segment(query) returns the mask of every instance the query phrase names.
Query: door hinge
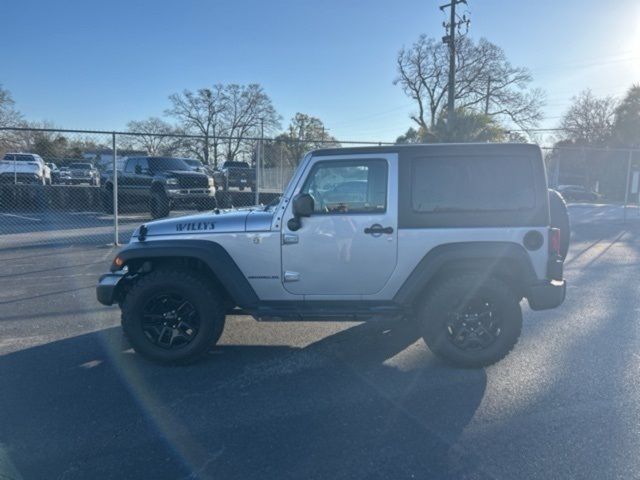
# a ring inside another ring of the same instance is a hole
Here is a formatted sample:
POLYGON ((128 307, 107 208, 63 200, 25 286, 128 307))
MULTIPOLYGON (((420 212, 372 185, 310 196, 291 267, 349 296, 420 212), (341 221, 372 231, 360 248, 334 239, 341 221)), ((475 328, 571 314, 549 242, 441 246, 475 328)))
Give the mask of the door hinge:
POLYGON ((292 282, 299 281, 300 277, 300 276, 299 272, 288 271, 284 271, 284 282, 292 282))

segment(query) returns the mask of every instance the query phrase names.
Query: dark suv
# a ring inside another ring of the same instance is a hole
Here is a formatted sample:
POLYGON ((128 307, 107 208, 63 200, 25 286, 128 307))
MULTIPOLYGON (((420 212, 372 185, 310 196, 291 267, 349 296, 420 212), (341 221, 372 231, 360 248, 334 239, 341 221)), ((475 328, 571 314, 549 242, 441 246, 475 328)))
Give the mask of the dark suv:
MULTIPOLYGON (((131 202, 148 201, 152 218, 158 218, 167 216, 173 207, 193 205, 202 210, 214 208, 216 204, 214 179, 203 173, 194 172, 184 160, 179 158, 157 157, 132 157, 127 159, 123 171, 118 173, 118 199, 123 202, 131 202)), ((104 206, 110 213, 113 209, 113 176, 106 181, 104 193, 104 206)))

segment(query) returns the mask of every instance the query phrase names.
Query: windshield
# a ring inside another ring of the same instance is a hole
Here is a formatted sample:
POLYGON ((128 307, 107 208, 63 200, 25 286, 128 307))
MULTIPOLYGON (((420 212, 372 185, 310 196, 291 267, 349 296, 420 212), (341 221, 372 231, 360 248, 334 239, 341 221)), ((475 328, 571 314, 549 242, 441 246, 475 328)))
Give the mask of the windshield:
POLYGON ((199 160, 191 159, 183 159, 184 162, 190 166, 195 167, 201 167, 202 165, 202 164, 199 160))
POLYGON ((190 171, 191 169, 187 163, 183 159, 173 158, 149 158, 149 166, 151 170, 156 171, 174 170, 181 171, 190 171))
POLYGON ((36 161, 36 159, 34 155, 19 154, 5 154, 4 158, 2 158, 6 161, 15 161, 13 160, 20 162, 32 162, 36 161))
POLYGON ((91 164, 83 163, 73 163, 69 165, 70 170, 71 169, 81 169, 85 170, 92 169, 92 165, 91 164))
POLYGON ((228 161, 223 164, 223 168, 251 168, 247 162, 232 161, 228 161))

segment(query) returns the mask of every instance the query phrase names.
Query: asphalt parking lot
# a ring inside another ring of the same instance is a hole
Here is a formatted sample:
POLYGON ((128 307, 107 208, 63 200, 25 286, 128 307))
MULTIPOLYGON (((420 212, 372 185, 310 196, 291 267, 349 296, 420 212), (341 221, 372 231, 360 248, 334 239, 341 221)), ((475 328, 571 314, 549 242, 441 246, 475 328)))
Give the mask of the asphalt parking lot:
MULTIPOLYGON (((637 209, 629 209, 625 225, 620 205, 572 205, 573 241, 565 271, 569 284, 567 300, 561 308, 546 312, 525 312, 524 334, 513 352, 501 363, 483 370, 456 370, 438 362, 411 330, 392 322, 312 322, 259 323, 247 317, 229 317, 222 340, 201 363, 187 367, 162 367, 150 363, 133 354, 120 334, 118 307, 103 307, 95 301, 94 288, 98 275, 106 270, 116 250, 106 244, 112 240, 109 217, 96 213, 47 215, 33 214, 0 215, 0 365, 0 479, 172 478, 358 478, 493 479, 640 478, 640 282, 640 219, 637 209)), ((122 240, 144 219, 134 216, 123 219, 122 240)))

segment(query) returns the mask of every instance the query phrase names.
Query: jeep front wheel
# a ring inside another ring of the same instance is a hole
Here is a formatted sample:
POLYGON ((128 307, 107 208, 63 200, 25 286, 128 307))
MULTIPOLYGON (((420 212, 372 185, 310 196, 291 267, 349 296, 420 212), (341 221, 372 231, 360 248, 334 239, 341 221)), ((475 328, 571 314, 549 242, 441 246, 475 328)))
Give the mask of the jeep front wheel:
POLYGON ((224 328, 225 318, 224 302, 218 293, 204 279, 199 276, 179 270, 162 269, 151 272, 138 280, 128 293, 122 305, 122 327, 135 351, 145 357, 160 363, 190 363, 202 355, 217 342, 224 328))
POLYGON ((423 337, 430 350, 439 357, 455 365, 470 368, 478 368, 490 365, 504 358, 516 344, 522 328, 522 314, 518 299, 507 284, 497 279, 468 274, 452 277, 431 289, 419 310, 423 337))

